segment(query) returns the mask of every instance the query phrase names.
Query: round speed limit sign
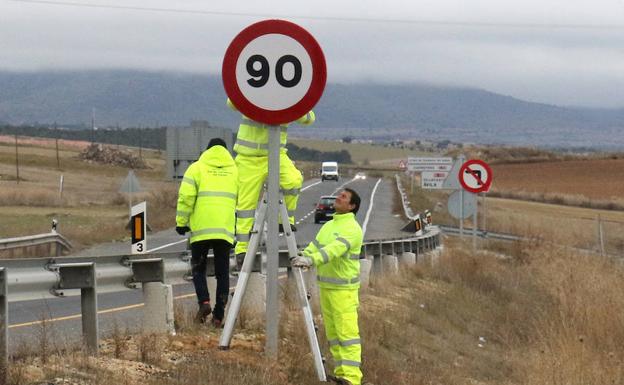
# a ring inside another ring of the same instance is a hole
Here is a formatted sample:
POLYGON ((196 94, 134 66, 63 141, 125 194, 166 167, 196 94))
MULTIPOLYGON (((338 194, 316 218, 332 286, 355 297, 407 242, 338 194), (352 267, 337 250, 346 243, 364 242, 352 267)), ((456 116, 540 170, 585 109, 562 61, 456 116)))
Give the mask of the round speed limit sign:
POLYGON ((226 51, 222 66, 222 78, 225 90, 229 98, 241 113, 253 120, 267 124, 276 125, 293 121, 301 117, 311 110, 321 97, 326 81, 326 64, 322 50, 312 35, 296 24, 282 20, 266 20, 251 25, 239 33, 230 44, 226 51))

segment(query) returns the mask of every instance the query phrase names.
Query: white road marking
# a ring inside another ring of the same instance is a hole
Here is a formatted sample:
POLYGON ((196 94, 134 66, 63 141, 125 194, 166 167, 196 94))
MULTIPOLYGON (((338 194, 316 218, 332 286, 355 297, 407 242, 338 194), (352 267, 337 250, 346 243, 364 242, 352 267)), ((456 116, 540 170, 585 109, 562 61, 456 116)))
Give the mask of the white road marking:
POLYGON ((148 253, 154 252, 158 250, 159 250, 175 245, 185 242, 187 242, 187 238, 171 243, 163 245, 147 251, 145 252, 148 253))
POLYGON ((374 196, 379 185, 381 181, 381 177, 377 182, 371 194, 371 196, 368 210, 367 211, 362 229, 363 235, 365 235, 368 223, 373 206, 373 204, 374 196))
POLYGON ((322 181, 318 181, 314 183, 302 188, 300 191, 302 192, 312 187, 321 183, 322 183, 322 181))

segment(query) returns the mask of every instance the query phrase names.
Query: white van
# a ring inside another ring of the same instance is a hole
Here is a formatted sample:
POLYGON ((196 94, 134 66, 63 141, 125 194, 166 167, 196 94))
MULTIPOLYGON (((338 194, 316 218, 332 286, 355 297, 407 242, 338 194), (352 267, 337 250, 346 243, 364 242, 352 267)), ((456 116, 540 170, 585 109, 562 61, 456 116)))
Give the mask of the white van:
POLYGON ((338 163, 336 162, 322 162, 321 173, 321 180, 323 181, 331 179, 338 181, 339 179, 338 167, 338 163))

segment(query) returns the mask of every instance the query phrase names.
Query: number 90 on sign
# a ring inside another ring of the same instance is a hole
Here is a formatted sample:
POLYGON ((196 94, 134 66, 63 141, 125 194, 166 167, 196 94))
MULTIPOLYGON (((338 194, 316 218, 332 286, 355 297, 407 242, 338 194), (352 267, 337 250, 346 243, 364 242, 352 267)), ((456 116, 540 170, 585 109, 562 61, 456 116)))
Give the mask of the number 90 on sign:
POLYGON ((247 100, 256 106, 266 110, 275 111, 287 109, 301 100, 309 90, 312 80, 312 62, 305 48, 296 40, 290 36, 278 34, 266 34, 257 37, 249 42, 240 53, 236 65, 236 82, 238 87, 247 100))

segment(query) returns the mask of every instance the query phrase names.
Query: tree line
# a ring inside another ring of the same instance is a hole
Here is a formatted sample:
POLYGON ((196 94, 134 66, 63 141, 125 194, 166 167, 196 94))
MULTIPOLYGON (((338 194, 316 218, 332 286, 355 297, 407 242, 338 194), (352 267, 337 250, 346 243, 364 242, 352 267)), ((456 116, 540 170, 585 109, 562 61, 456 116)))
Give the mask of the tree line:
MULTIPOLYGON (((127 128, 121 129, 109 128, 93 130, 89 129, 63 129, 46 126, 22 126, 0 125, 0 135, 16 135, 33 137, 52 138, 71 140, 78 140, 99 143, 155 149, 166 150, 166 127, 150 128, 127 128)), ((336 161, 340 163, 352 163, 351 157, 348 151, 344 150, 338 151, 321 151, 299 146, 289 143, 287 147, 291 158, 295 160, 320 162, 326 160, 336 161)))

